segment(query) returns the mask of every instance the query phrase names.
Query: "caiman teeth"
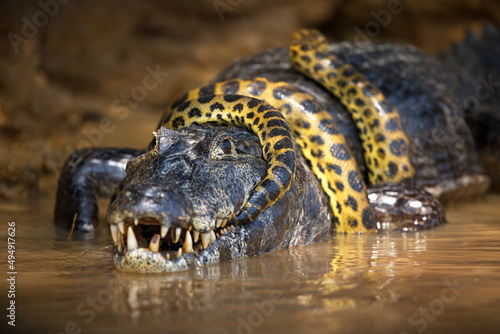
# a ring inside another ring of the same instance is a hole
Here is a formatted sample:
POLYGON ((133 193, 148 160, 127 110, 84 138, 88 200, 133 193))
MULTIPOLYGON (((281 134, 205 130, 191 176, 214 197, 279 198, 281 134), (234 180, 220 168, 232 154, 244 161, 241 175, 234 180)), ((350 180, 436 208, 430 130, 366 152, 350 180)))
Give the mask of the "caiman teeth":
POLYGON ((127 247, 129 251, 133 250, 138 248, 138 244, 133 230, 131 226, 128 227, 127 236, 127 247))
POLYGON ((196 244, 197 241, 198 243, 199 237, 200 232, 196 230, 193 230, 193 240, 196 244))
POLYGON ((125 225, 123 221, 122 221, 117 224, 120 231, 124 236, 125 234, 125 225))
POLYGON ((159 251, 160 239, 160 235, 156 234, 155 234, 152 238, 149 244, 149 245, 148 249, 152 252, 154 253, 158 253, 159 251))
POLYGON ((177 243, 179 241, 182 229, 180 228, 176 228, 175 230, 175 234, 174 232, 172 238, 173 243, 177 243))
POLYGON ((216 228, 221 228, 225 227, 228 221, 227 217, 226 219, 221 218, 217 218, 216 221, 216 228))
POLYGON ((162 224, 161 229, 161 238, 165 238, 169 230, 169 227, 163 226, 162 224))
POLYGON ((210 234, 210 232, 205 232, 207 233, 201 233, 201 240, 203 249, 205 249, 209 246, 211 237, 210 234))
POLYGON ((193 251, 193 244, 191 236, 191 233, 188 231, 187 230, 182 250, 185 253, 192 253, 193 251))
POLYGON ((115 247, 116 246, 118 242, 118 229, 117 225, 113 224, 110 224, 110 230, 112 238, 114 242, 115 247))
POLYGON ((181 258, 185 255, 199 252, 207 249, 216 240, 230 231, 233 226, 226 226, 230 218, 216 218, 215 223, 215 229, 205 232, 201 232, 194 229, 192 225, 188 225, 186 228, 176 227, 168 227, 163 225, 153 218, 145 217, 146 218, 127 217, 126 219, 115 224, 110 224, 110 230, 114 245, 122 256, 126 256, 126 253, 140 248, 147 250, 153 254, 160 254, 168 260, 174 260, 181 258))

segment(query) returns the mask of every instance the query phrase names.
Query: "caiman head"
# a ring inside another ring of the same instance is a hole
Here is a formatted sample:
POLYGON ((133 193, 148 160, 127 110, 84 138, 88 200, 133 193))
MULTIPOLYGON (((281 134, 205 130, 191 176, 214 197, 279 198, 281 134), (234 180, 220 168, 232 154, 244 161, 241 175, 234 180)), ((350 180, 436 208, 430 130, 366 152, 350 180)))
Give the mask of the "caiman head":
POLYGON ((157 132, 146 153, 129 162, 126 169, 126 177, 119 193, 112 201, 108 210, 107 217, 115 245, 113 261, 119 270, 139 272, 161 272, 182 270, 227 259, 240 257, 266 249, 276 249, 278 245, 291 242, 290 233, 284 232, 290 223, 284 213, 288 211, 290 197, 285 196, 281 203, 281 209, 271 208, 266 215, 266 224, 258 220, 247 225, 254 224, 252 236, 248 236, 250 227, 232 226, 231 219, 241 211, 252 190, 265 176, 267 164, 262 155, 262 149, 256 136, 236 127, 191 126, 180 130, 169 130, 163 127, 157 132), (268 241, 274 244, 269 246, 261 240, 275 236, 268 241))

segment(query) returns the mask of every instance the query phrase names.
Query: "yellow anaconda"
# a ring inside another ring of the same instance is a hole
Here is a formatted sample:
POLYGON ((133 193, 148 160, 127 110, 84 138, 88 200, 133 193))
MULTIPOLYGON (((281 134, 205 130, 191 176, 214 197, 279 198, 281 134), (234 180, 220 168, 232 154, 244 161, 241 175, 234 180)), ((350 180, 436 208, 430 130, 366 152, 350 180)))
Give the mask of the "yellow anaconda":
MULTIPOLYGON (((175 101, 160 122, 173 129, 195 123, 232 124, 245 127, 258 135, 263 146, 263 154, 269 165, 266 177, 251 196, 244 211, 237 217, 237 221, 249 221, 278 200, 287 189, 293 174, 293 168, 288 161, 276 165, 280 157, 293 151, 293 146, 287 142, 286 146, 276 144, 289 139, 285 131, 291 131, 330 200, 337 231, 350 233, 374 231, 373 213, 366 196, 366 188, 344 138, 330 114, 309 95, 284 82, 271 82, 264 78, 258 78, 251 81, 238 79, 207 85, 190 91, 175 101), (272 117, 263 117, 271 107, 258 106, 262 113, 256 115, 254 108, 241 108, 241 101, 232 101, 232 94, 255 97, 268 103, 281 111, 292 128, 281 120, 275 110, 272 117), (279 126, 279 138, 267 138, 269 134, 279 126)), ((315 30, 302 30, 294 36, 294 40, 290 48, 290 58, 295 69, 320 83, 336 96, 351 114, 361 139, 370 182, 374 184, 382 182, 399 182, 413 178, 414 171, 409 160, 409 141, 404 131, 397 111, 378 89, 370 83, 350 65, 341 61, 326 52, 325 37, 315 30)))
POLYGON ((168 128, 174 129, 196 124, 208 123, 213 124, 232 124, 240 127, 244 127, 258 136, 265 153, 264 157, 268 163, 267 174, 258 186, 254 189, 242 211, 236 218, 237 223, 243 223, 253 220, 264 210, 275 203, 289 188, 295 172, 295 152, 291 130, 282 113, 261 101, 253 98, 239 95, 209 95, 203 94, 194 99, 182 102, 172 111, 170 120, 163 124, 168 128))
MULTIPOLYGON (((258 78, 252 81, 246 80, 232 80, 208 85, 189 91, 172 104, 175 108, 171 115, 168 109, 162 123, 169 119, 166 127, 182 122, 186 122, 184 114, 180 120, 176 111, 187 101, 199 98, 208 94, 234 94, 250 96, 263 100, 281 111, 284 115, 292 128, 292 132, 304 155, 311 165, 312 170, 321 182, 323 189, 329 197, 334 216, 337 231, 350 233, 359 232, 367 232, 373 229, 373 216, 366 194, 366 188, 358 170, 357 165, 342 134, 331 116, 311 95, 300 92, 294 87, 284 82, 271 82, 264 78, 258 78)), ((253 126, 254 110, 240 110, 245 118, 245 125, 248 129, 253 126)), ((187 114, 191 122, 201 122, 205 113, 199 112, 192 112, 187 114)), ((268 133, 269 121, 262 119, 256 133, 268 133)), ((264 144, 264 158, 271 154, 270 145, 264 144)))
POLYGON ((390 101, 360 73, 349 64, 341 61, 332 54, 326 52, 327 44, 325 37, 316 30, 302 30, 295 34, 289 53, 294 68, 298 71, 321 84, 340 100, 345 107, 351 114, 361 139, 370 182, 374 184, 382 182, 400 182, 414 177, 414 171, 409 159, 409 140, 403 129, 399 114, 390 101))

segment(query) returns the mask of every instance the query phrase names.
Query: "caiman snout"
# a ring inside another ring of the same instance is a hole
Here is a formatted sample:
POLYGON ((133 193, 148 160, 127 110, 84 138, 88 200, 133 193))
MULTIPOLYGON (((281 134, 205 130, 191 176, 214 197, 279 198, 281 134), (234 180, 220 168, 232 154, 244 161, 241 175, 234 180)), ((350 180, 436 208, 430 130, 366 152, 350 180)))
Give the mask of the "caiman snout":
POLYGON ((195 253, 204 250, 219 237, 231 230, 226 224, 231 217, 218 217, 214 211, 202 206, 197 206, 178 189, 146 183, 141 183, 124 188, 110 206, 108 212, 108 220, 113 238, 119 253, 126 253, 141 249, 145 249, 154 254, 158 254, 169 260, 179 258, 186 253, 195 253))
POLYGON ((166 186, 159 186, 154 184, 142 183, 132 185, 123 190, 116 199, 110 206, 108 212, 108 222, 116 224, 127 219, 156 219, 160 224, 170 228, 188 228, 189 217, 193 217, 193 212, 192 207, 183 194, 177 190, 166 186))

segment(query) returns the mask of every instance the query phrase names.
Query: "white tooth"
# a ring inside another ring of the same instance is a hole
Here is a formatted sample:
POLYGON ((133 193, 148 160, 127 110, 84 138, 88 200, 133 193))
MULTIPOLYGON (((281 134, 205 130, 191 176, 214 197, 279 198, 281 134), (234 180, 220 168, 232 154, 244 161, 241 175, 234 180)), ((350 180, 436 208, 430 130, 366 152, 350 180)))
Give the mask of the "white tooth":
POLYGON ((193 230, 193 240, 196 244, 197 241, 198 243, 199 237, 200 232, 196 230, 193 230))
POLYGON ((228 219, 223 219, 221 225, 221 227, 225 227, 226 223, 227 223, 228 219))
POLYGON ((223 220, 222 218, 217 218, 216 221, 216 227, 218 228, 220 227, 223 220))
POLYGON ((125 225, 123 221, 121 222, 120 222, 117 224, 120 231, 124 236, 125 232, 125 225))
POLYGON ((131 226, 128 227, 127 236, 127 247, 129 251, 133 250, 137 248, 138 248, 138 244, 135 235, 131 226))
POLYGON ((166 255, 166 259, 169 260, 170 260, 170 255, 168 252, 166 255))
POLYGON ((185 253, 192 253, 193 251, 193 247, 192 249, 193 244, 191 236, 191 233, 188 231, 187 230, 182 250, 185 253))
POLYGON ((163 226, 162 224, 161 229, 161 238, 165 238, 165 237, 167 234, 169 230, 169 227, 163 226))
POLYGON ((179 248, 177 252, 177 258, 180 258, 182 256, 182 252, 183 252, 181 248, 179 248))
POLYGON ((122 244, 121 241, 118 245, 118 252, 121 253, 123 252, 122 244))
POLYGON ((135 226, 137 226, 139 222, 139 219, 137 218, 135 218, 134 221, 135 226))
POLYGON ((204 249, 205 249, 209 246, 210 242, 210 232, 205 232, 207 233, 201 233, 201 240, 203 248, 204 249))
POLYGON ((113 224, 110 224, 110 230, 115 247, 116 246, 118 241, 118 229, 117 225, 113 224))
POLYGON ((176 228, 175 231, 175 235, 173 235, 173 243, 177 243, 179 240, 181 233, 182 229, 180 228, 176 228))
POLYGON ((158 253, 159 249, 160 241, 160 235, 156 234, 152 237, 152 238, 149 245, 149 250, 153 252, 154 253, 158 253))
POLYGON ((214 242, 216 240, 216 236, 213 230, 212 232, 211 230, 210 235, 210 242, 214 242))

